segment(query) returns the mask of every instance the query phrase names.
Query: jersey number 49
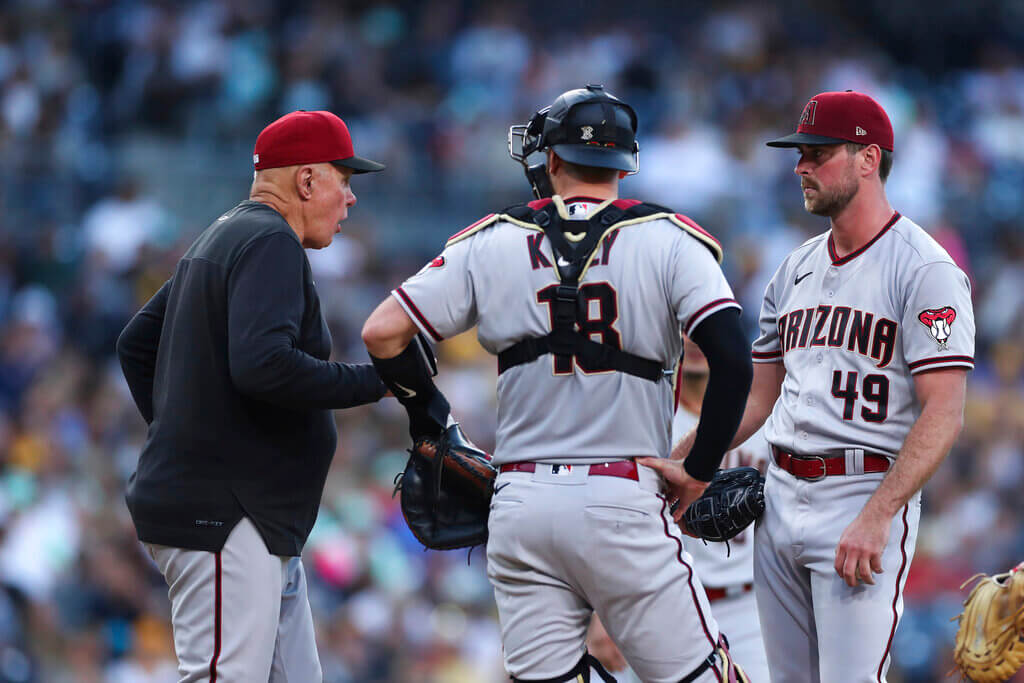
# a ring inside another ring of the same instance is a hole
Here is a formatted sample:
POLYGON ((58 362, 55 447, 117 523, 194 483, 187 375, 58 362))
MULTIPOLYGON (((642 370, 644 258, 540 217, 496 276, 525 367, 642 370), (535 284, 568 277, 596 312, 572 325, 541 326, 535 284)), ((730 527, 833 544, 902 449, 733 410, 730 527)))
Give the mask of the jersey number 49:
POLYGON ((833 372, 832 395, 844 401, 843 408, 843 420, 854 420, 855 406, 860 397, 865 404, 860 408, 860 417, 867 422, 879 423, 885 421, 887 415, 889 391, 889 380, 885 375, 877 374, 869 374, 864 376, 860 392, 858 392, 858 371, 847 371, 844 384, 842 371, 837 370, 833 372))

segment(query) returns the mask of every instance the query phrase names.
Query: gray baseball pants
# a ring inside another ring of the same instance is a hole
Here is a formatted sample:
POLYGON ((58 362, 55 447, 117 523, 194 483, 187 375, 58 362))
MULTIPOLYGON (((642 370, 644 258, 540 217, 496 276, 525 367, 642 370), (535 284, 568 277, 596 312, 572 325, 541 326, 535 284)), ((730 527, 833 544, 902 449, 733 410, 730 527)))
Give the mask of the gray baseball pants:
MULTIPOLYGON (((659 490, 659 478, 651 469, 639 467, 639 480, 589 474, 587 465, 560 466, 537 465, 536 471, 499 473, 489 519, 488 570, 498 607, 506 670, 518 679, 537 680, 564 675, 582 658, 591 613, 595 610, 634 671, 646 683, 676 683, 709 657, 719 637, 718 626, 710 611, 705 592, 659 490)), ((719 666, 712 666, 696 679, 695 683, 720 681, 719 666)))
POLYGON ((889 666, 893 638, 903 611, 903 591, 914 552, 920 514, 920 492, 893 518, 887 545, 882 555, 883 573, 874 575, 875 584, 850 588, 834 570, 835 550, 843 530, 852 522, 885 475, 881 473, 831 476, 815 482, 798 478, 772 464, 765 485, 766 511, 756 525, 754 570, 756 599, 760 616, 772 683, 884 683, 889 666))
POLYGON ((207 681, 211 683, 317 683, 323 680, 301 558, 271 555, 249 518, 243 518, 231 532, 222 550, 215 553, 148 544, 147 548, 169 586, 175 648, 179 663, 180 683, 207 681))

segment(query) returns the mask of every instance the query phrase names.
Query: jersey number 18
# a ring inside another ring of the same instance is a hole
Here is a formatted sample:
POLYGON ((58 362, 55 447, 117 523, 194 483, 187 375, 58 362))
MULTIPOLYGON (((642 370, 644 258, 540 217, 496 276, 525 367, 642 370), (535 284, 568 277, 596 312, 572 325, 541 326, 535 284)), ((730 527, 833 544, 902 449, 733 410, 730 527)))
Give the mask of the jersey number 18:
MULTIPOLYGON (((621 336, 612 324, 618 319, 617 293, 607 281, 580 285, 578 291, 578 299, 582 305, 583 316, 577 315, 577 328, 580 333, 596 341, 621 349, 621 336)), ((558 285, 552 285, 537 292, 536 296, 538 303, 547 305, 552 326, 554 322, 554 304, 558 285)), ((554 356, 554 374, 559 375, 574 374, 573 359, 566 356, 554 356)), ((585 373, 606 372, 614 369, 609 367, 592 367, 580 358, 575 357, 575 361, 585 373)))

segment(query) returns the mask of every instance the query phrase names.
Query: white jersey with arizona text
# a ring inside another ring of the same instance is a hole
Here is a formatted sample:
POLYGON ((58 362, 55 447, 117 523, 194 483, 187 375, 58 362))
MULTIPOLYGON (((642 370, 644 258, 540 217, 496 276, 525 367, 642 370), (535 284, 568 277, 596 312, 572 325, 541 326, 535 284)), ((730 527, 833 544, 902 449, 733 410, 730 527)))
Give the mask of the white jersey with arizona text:
MULTIPOLYGON (((723 588, 753 583, 753 524, 731 540, 728 549, 725 543, 706 543, 690 537, 685 538, 686 549, 693 557, 697 571, 706 587, 723 588)), ((770 456, 770 448, 761 428, 736 448, 726 452, 720 467, 724 469, 740 467, 754 467, 765 474, 770 456)), ((676 409, 672 429, 674 443, 685 435, 699 422, 699 416, 681 404, 676 409)))
MULTIPOLYGON (((579 283, 579 294, 586 303, 586 335, 661 364, 669 373, 658 383, 613 370, 583 369, 575 359, 565 362, 549 354, 509 369, 497 378, 498 420, 494 464, 521 461, 594 463, 637 456, 667 456, 673 407, 671 374, 681 354, 680 328, 689 333, 711 313, 738 305, 712 251, 720 252, 716 242, 693 222, 678 214, 661 214, 662 218, 626 222, 604 236, 579 283)), ((392 293, 421 331, 436 342, 477 325, 478 341, 494 355, 525 338, 543 336, 551 331, 553 296, 559 282, 549 241, 538 226, 491 215, 450 238, 444 252, 392 293)), ((582 219, 605 206, 597 201, 578 199, 560 207, 564 219, 582 219)), ((618 200, 616 206, 627 207, 637 202, 618 200)))
POLYGON ((765 426, 767 440, 784 451, 808 455, 844 456, 861 450, 895 457, 920 412, 912 375, 939 368, 973 368, 975 326, 968 278, 934 239, 912 221, 896 213, 871 241, 846 257, 838 258, 829 232, 808 240, 785 259, 767 287, 760 317, 760 335, 753 347, 753 362, 784 362, 786 372, 780 396, 765 426))

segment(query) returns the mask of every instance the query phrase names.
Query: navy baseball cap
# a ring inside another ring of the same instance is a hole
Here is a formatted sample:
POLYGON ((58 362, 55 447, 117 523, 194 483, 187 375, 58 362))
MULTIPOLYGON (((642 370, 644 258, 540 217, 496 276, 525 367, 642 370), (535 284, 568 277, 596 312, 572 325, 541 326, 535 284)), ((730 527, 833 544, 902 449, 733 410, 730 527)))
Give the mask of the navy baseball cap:
POLYGON ((636 128, 635 114, 626 105, 612 101, 583 102, 574 106, 567 112, 558 129, 550 133, 547 138, 554 152, 563 160, 586 166, 614 169, 630 172, 637 172, 635 132, 636 128))
POLYGON ((386 168, 383 164, 356 156, 349 130, 341 118, 328 111, 310 111, 298 110, 285 115, 266 126, 256 140, 253 157, 254 166, 256 170, 296 165, 328 162, 335 165, 351 169, 355 174, 380 171, 386 168))
POLYGON ((804 107, 795 133, 767 142, 770 147, 795 147, 802 144, 817 145, 850 142, 862 144, 876 144, 883 149, 892 152, 894 140, 892 125, 884 109, 872 98, 865 94, 852 91, 838 92, 823 92, 813 97, 804 107))

